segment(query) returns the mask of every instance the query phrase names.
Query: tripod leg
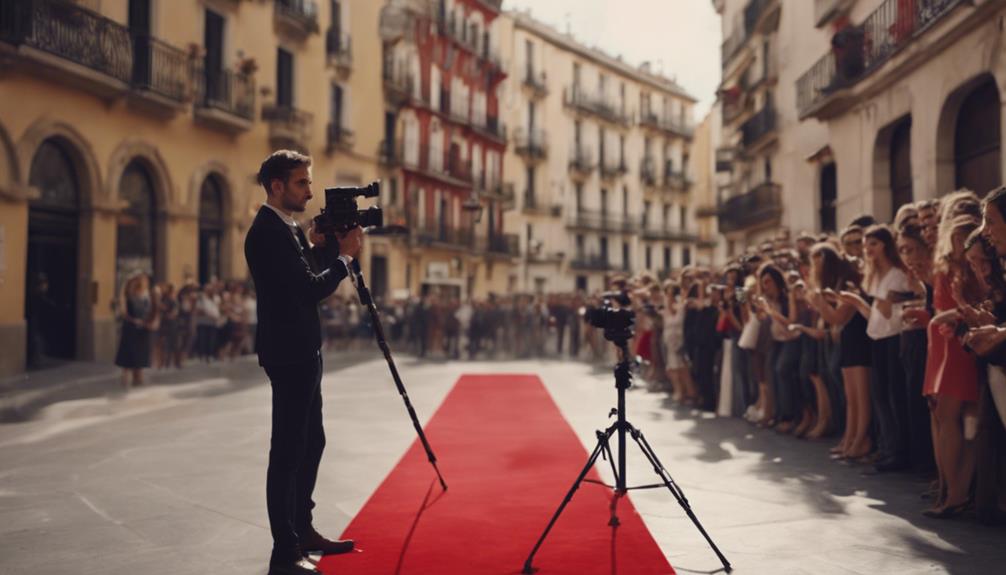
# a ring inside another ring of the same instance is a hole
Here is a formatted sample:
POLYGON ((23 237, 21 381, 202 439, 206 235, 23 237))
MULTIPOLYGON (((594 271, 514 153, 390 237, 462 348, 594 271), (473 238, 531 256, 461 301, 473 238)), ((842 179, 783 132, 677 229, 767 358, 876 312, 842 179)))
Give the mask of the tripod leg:
MULTIPOLYGON (((619 475, 615 465, 614 459, 610 445, 603 433, 598 430, 597 434, 600 442, 603 437, 604 445, 602 449, 602 453, 610 463, 615 480, 615 485, 619 485, 619 475)), ((608 525, 617 528, 620 524, 617 514, 617 509, 618 499, 624 494, 616 486, 610 507, 610 517, 608 525)))
POLYGON ((528 574, 533 573, 532 563, 533 559, 559 517, 600 455, 606 448, 609 454, 608 441, 613 429, 613 427, 604 432, 598 432, 598 442, 580 473, 549 522, 544 531, 536 543, 526 560, 521 573, 528 574))
POLYGON ((640 430, 627 423, 627 424, 633 438, 658 475, 705 539, 720 561, 727 573, 733 572, 729 562, 709 536, 693 511, 683 492, 660 461, 640 430))

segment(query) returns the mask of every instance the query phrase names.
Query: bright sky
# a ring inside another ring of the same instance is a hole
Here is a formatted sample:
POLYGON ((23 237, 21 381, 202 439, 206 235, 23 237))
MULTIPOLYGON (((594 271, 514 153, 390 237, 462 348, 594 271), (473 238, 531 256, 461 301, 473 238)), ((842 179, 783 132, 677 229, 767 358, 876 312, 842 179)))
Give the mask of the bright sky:
POLYGON ((624 60, 634 65, 650 60, 656 70, 675 78, 697 101, 694 120, 701 121, 713 103, 721 75, 719 56, 721 41, 720 20, 714 9, 712 0, 504 0, 503 9, 531 9, 531 15, 565 33, 568 25, 575 38, 588 45, 596 46, 615 56, 621 54, 624 60))

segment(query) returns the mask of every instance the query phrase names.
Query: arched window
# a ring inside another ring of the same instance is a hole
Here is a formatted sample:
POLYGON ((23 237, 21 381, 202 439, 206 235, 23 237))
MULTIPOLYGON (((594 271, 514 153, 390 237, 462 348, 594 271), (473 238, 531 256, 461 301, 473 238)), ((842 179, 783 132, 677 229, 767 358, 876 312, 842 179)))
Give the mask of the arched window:
POLYGON ((895 127, 891 138, 890 153, 890 180, 892 204, 891 209, 891 215, 895 214, 902 205, 913 202, 913 189, 911 159, 911 134, 912 120, 908 118, 900 123, 895 127))
POLYGON ((119 214, 117 225, 117 286, 121 286, 124 279, 134 272, 141 271, 154 276, 156 269, 156 228, 155 224, 156 208, 155 194, 152 179, 147 169, 139 161, 132 161, 124 171, 119 184, 120 196, 127 204, 119 214))
POLYGON ((222 278, 221 256, 224 226, 223 211, 223 189, 217 177, 211 176, 205 179, 200 190, 199 215, 199 238, 198 253, 199 281, 203 286, 212 278, 222 278))
POLYGON ((966 187, 983 196, 1001 184, 1000 141, 1000 101, 997 86, 991 79, 976 88, 962 103, 957 118, 954 143, 955 183, 958 188, 966 187))
POLYGON ((29 174, 29 184, 38 190, 39 197, 31 200, 29 207, 27 265, 25 280, 25 316, 27 327, 27 364, 29 368, 45 367, 49 358, 72 359, 76 353, 77 312, 77 300, 77 267, 79 251, 78 227, 80 200, 80 188, 78 175, 73 163, 65 148, 56 141, 46 140, 40 145, 33 158, 29 174))

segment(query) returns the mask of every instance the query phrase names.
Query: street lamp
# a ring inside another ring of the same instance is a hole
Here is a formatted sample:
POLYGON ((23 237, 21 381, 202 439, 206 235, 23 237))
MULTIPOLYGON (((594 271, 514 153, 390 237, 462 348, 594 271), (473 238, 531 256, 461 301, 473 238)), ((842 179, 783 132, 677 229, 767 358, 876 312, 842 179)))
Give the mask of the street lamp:
POLYGON ((476 197, 475 193, 472 192, 462 205, 462 209, 471 214, 473 223, 478 224, 481 220, 484 209, 483 205, 476 197))

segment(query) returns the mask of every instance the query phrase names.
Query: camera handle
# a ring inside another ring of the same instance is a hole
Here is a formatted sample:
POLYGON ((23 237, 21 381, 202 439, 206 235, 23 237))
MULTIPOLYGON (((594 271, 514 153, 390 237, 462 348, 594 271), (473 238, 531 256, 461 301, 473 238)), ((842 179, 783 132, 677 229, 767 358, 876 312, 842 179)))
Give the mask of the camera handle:
MULTIPOLYGON (((415 430, 426 453, 428 459, 435 471, 443 490, 447 491, 447 486, 437 465, 437 459, 427 439, 399 374, 386 338, 377 307, 366 284, 358 259, 354 258, 350 265, 353 278, 361 305, 368 309, 377 343, 385 358, 398 391, 403 400, 415 430)), ((326 238, 326 242, 333 241, 334 237, 326 238)), ((339 243, 335 240, 336 251, 339 243)))

